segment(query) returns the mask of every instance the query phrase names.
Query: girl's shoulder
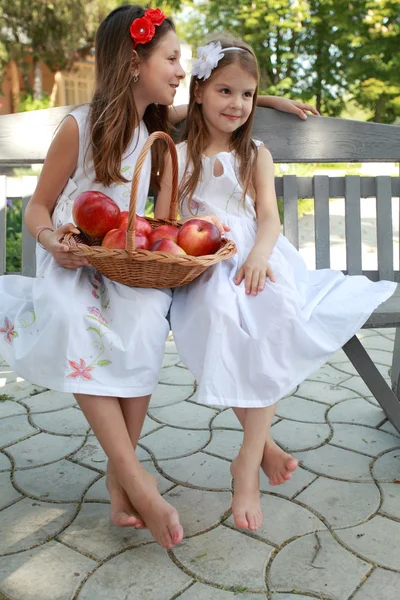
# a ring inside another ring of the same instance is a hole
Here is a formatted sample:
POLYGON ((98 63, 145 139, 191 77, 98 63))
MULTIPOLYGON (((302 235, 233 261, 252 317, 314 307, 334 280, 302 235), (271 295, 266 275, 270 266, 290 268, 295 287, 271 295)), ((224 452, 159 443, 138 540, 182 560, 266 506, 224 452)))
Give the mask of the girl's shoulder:
POLYGON ((85 104, 77 107, 72 110, 69 114, 71 116, 77 121, 79 128, 81 128, 81 125, 86 125, 87 122, 89 117, 90 111, 90 106, 89 104, 85 104))

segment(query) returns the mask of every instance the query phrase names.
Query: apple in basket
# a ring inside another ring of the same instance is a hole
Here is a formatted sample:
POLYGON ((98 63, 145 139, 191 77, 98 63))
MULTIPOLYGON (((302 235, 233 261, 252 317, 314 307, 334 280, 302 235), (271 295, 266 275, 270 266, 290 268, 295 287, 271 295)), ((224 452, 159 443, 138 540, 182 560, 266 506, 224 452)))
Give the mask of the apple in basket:
POLYGON ((169 239, 177 243, 177 239, 179 230, 178 228, 172 225, 165 224, 157 227, 151 231, 148 235, 151 247, 157 240, 164 239, 169 239))
POLYGON ((180 247, 184 249, 187 254, 193 256, 199 256, 213 254, 221 247, 221 235, 216 225, 208 221, 200 219, 191 219, 183 224, 179 230, 177 242, 180 247))
MULTIPOLYGON (((136 219, 135 228, 136 234, 141 235, 146 235, 150 234, 152 230, 151 226, 148 221, 144 218, 136 214, 136 219)), ((127 230, 128 227, 129 213, 128 211, 122 211, 118 228, 127 230)))
POLYGON ((72 210, 72 214, 74 221, 78 228, 88 236, 92 238, 103 238, 108 231, 118 227, 120 218, 120 209, 116 202, 106 195, 101 192, 95 191, 85 191, 78 195, 74 202, 72 210))
POLYGON ((186 255, 186 252, 172 240, 163 238, 163 239, 158 240, 151 246, 150 251, 160 251, 172 254, 177 256, 181 256, 186 255))
MULTIPOLYGON (((101 246, 111 249, 125 249, 126 243, 127 229, 111 229, 105 236, 102 242, 101 246)), ((143 249, 147 250, 151 247, 148 238, 145 236, 136 234, 135 239, 136 249, 143 249)))

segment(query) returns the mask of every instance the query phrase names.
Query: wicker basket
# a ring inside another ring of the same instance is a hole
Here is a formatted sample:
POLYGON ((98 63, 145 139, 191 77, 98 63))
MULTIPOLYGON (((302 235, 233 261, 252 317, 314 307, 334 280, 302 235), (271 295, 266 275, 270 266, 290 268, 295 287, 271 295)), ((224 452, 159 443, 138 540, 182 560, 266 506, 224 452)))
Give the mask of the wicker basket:
POLYGON ((149 136, 138 158, 132 182, 127 235, 126 250, 113 249, 82 243, 85 237, 73 234, 67 234, 64 239, 73 254, 83 257, 102 274, 114 281, 133 287, 168 288, 181 286, 190 282, 204 272, 209 267, 236 254, 236 247, 232 241, 223 238, 221 247, 215 254, 196 257, 190 256, 177 256, 164 252, 135 249, 135 238, 136 202, 141 170, 147 154, 155 140, 161 139, 167 143, 172 161, 172 191, 169 220, 146 218, 153 229, 163 224, 170 224, 181 228, 177 222, 178 200, 178 169, 176 149, 173 140, 165 132, 154 132, 149 136))

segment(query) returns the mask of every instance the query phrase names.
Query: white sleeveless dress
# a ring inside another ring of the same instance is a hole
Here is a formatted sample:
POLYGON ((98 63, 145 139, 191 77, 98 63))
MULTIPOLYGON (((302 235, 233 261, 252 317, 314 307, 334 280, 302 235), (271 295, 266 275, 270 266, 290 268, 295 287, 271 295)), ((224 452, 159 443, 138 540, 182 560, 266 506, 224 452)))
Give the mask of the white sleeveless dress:
MULTIPOLYGON (((280 235, 271 254, 269 261, 276 278, 276 284, 268 280, 265 289, 256 296, 246 295, 243 281, 238 287, 234 282, 235 275, 254 245, 257 227, 254 204, 250 197, 246 198, 244 208, 234 153, 222 152, 210 158, 203 157, 203 177, 191 202, 192 212, 199 216, 216 215, 231 228, 229 236, 236 242, 238 253, 230 259, 215 265, 189 285, 174 290, 171 312, 171 326, 178 351, 184 364, 191 370, 197 381, 197 401, 203 404, 242 407, 263 407, 274 404, 319 367, 336 351, 357 332, 377 306, 390 297, 396 288, 396 284, 388 281, 372 282, 364 276, 345 276, 341 272, 328 269, 308 271, 300 254, 284 236, 280 235), (222 164, 223 174, 219 177, 214 176, 214 166, 216 159, 222 164)), ((178 145, 179 177, 183 177, 186 161, 186 143, 178 145)), ((193 216, 188 209, 182 209, 182 218, 193 216)))
MULTIPOLYGON (((32 383, 58 391, 117 397, 135 397, 150 394, 155 389, 163 357, 165 341, 169 331, 167 316, 171 301, 171 291, 128 287, 111 281, 91 267, 70 270, 60 267, 49 253, 36 245, 37 274, 35 278, 7 275, 0 278, 0 354, 20 376, 32 383)), ((101 191, 114 199, 123 211, 129 209, 130 183, 105 186, 94 182, 94 167, 89 154, 84 165, 88 136, 89 106, 82 106, 71 113, 77 122, 79 130, 79 156, 77 169, 59 197, 52 216, 54 227, 72 221, 72 205, 78 194, 89 189, 101 191)), ((137 158, 148 136, 146 126, 142 122, 136 130, 122 161, 121 171, 127 179, 131 180, 137 158)), ((149 156, 142 170, 138 199, 137 213, 143 215, 149 187, 151 160, 149 156)))

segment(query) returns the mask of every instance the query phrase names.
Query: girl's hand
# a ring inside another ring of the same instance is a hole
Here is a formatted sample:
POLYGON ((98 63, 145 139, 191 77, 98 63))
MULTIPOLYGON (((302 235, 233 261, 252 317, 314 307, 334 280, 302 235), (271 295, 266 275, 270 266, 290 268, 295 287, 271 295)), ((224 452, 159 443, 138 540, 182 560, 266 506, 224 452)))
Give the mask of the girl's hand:
POLYGON ((85 258, 76 256, 72 254, 68 246, 60 241, 67 232, 79 234, 81 232, 71 223, 66 223, 54 231, 45 230, 40 233, 39 240, 40 242, 53 257, 57 264, 68 269, 76 269, 89 264, 85 258))
POLYGON ((303 102, 280 97, 269 98, 268 106, 275 109, 283 112, 292 113, 298 116, 300 119, 305 120, 307 119, 307 112, 310 112, 316 116, 320 116, 320 114, 315 107, 311 105, 303 103, 303 102))
POLYGON ((259 253, 252 251, 244 263, 238 271, 234 281, 237 286, 244 280, 245 282, 245 288, 246 294, 251 294, 255 296, 264 289, 267 276, 272 282, 276 282, 275 277, 266 257, 259 253))
POLYGON ((197 218, 208 221, 215 224, 222 235, 226 232, 230 231, 230 227, 229 227, 225 224, 221 222, 219 218, 213 215, 209 215, 211 216, 199 217, 195 217, 197 218))

